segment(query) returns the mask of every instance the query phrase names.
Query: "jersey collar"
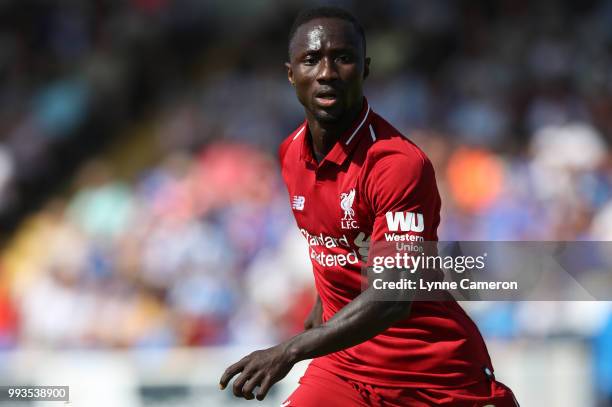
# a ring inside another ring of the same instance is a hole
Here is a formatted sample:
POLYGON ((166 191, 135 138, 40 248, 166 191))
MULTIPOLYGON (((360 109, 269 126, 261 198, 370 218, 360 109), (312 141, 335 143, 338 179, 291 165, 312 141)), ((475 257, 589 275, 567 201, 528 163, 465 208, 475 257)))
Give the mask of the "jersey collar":
POLYGON ((347 131, 345 131, 325 157, 318 165, 315 159, 314 159, 309 141, 308 128, 307 121, 304 125, 304 135, 301 147, 301 159, 314 164, 320 166, 326 161, 334 163, 337 165, 342 165, 358 143, 360 137, 360 133, 367 127, 367 123, 371 114, 371 109, 366 98, 364 96, 364 105, 358 117, 347 131))

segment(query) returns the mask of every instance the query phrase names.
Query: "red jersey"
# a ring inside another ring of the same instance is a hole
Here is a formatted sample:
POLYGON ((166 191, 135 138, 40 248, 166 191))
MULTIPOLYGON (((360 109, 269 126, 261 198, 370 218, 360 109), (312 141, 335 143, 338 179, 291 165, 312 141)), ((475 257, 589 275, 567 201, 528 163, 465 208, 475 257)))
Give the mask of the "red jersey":
MULTIPOLYGON (((366 264, 370 241, 383 241, 386 233, 396 233, 401 216, 406 237, 428 241, 436 241, 441 205, 432 164, 422 151, 372 110, 364 98, 364 108, 354 124, 339 139, 320 164, 313 157, 306 121, 281 144, 279 153, 283 177, 288 189, 291 206, 298 226, 308 243, 316 287, 323 305, 323 322, 327 320, 361 293, 362 267, 366 264)), ((312 364, 346 378, 383 386, 438 388, 461 387, 485 380, 484 368, 493 369, 483 340, 475 324, 455 301, 414 301, 408 318, 399 322, 373 338, 350 348, 314 359, 312 364)))

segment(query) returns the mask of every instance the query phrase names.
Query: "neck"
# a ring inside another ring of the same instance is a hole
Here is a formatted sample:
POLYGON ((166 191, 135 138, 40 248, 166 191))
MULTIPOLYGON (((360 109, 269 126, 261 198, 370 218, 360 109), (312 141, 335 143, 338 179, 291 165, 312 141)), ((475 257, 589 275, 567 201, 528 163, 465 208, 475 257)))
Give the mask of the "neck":
POLYGON ((349 129, 361 112, 364 103, 358 105, 358 108, 347 113, 343 119, 333 122, 322 122, 318 120, 311 113, 307 112, 306 118, 311 137, 311 142, 313 154, 318 163, 322 161, 345 131, 349 129))

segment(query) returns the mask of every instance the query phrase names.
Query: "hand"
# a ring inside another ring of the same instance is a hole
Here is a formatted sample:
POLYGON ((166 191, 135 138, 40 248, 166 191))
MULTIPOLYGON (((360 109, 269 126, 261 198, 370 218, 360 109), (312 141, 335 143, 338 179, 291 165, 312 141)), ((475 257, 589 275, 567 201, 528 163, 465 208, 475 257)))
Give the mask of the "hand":
POLYGON ((271 386, 285 377, 291 369, 295 363, 290 356, 288 351, 286 345, 282 344, 268 349, 256 351, 243 358, 238 362, 227 368, 220 380, 220 386, 221 390, 225 389, 230 380, 236 375, 240 374, 235 380, 233 386, 233 392, 236 397, 243 397, 248 400, 254 399, 253 390, 259 385, 259 390, 256 397, 260 401, 264 399, 271 386))
POLYGON ((322 305, 318 295, 316 301, 308 316, 304 322, 304 329, 307 330, 318 327, 322 324, 322 305))

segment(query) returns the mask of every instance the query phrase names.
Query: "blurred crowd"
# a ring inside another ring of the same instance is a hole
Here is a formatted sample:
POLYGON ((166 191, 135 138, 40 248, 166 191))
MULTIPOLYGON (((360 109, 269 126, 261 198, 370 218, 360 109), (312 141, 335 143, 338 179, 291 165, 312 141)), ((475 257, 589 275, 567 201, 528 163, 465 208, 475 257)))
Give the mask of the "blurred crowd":
MULTIPOLYGON (((253 2, 136 0, 21 4, 9 1, 0 6, 0 69, 3 79, 0 91, 0 217, 15 225, 0 258, 0 347, 127 347, 273 343, 299 331, 314 297, 305 243, 296 230, 274 156, 279 142, 303 120, 303 114, 283 71, 289 23, 305 2, 268 0, 253 2)), ((335 2, 355 11, 366 29, 372 72, 365 89, 372 107, 425 150, 435 165, 443 206, 440 240, 612 240, 612 1, 389 1, 382 7, 359 0, 335 2)), ((566 336, 592 340, 596 355, 604 355, 612 341, 612 307, 607 303, 524 303, 477 303, 467 305, 486 336, 506 338, 566 336)), ((600 388, 612 395, 612 366, 601 361, 597 365, 600 388)))

